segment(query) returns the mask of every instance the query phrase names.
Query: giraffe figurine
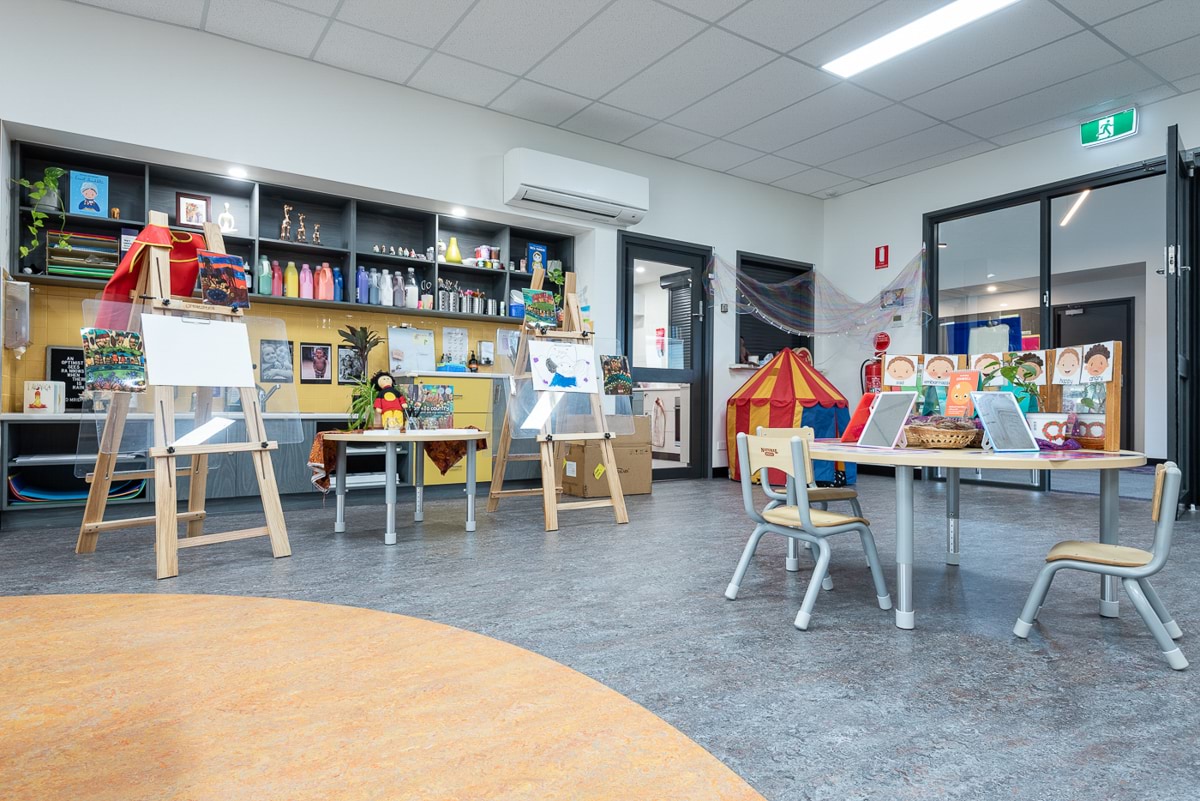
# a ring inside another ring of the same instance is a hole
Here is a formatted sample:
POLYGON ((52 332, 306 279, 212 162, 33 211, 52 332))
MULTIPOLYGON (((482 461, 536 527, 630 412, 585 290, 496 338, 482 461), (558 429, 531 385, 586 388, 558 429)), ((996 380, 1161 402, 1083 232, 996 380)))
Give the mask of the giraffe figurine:
POLYGON ((299 215, 299 223, 296 241, 300 243, 303 243, 307 242, 307 233, 305 223, 306 214, 301 212, 299 215))
POLYGON ((291 223, 290 214, 293 208, 292 205, 284 204, 283 209, 283 218, 281 225, 279 239, 285 241, 290 239, 291 231, 291 223))
POLYGON ((320 238, 320 223, 315 223, 314 226, 313 237, 312 244, 317 245, 321 245, 320 238))

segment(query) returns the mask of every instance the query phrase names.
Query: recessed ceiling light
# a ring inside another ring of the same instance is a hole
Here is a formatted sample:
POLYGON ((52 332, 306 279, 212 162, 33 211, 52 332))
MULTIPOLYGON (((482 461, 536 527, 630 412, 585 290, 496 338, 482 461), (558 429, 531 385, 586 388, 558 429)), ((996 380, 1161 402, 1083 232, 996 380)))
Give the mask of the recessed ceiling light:
POLYGON ((645 271, 645 267, 643 266, 636 266, 635 268, 635 272, 638 273, 644 273, 645 271))
POLYGON ((1082 192, 1063 218, 1060 223, 1060 227, 1065 227, 1077 212, 1090 193, 1091 189, 1087 189, 1082 192))
POLYGON ((997 275, 993 273, 988 273, 986 277, 989 279, 991 279, 995 277, 997 275))
POLYGON ((1012 4, 1018 0, 957 0, 852 51, 824 65, 823 69, 845 78, 850 77, 1012 4))
POLYGON ((944 242, 938 242, 936 246, 940 249, 944 249, 948 248, 948 244, 944 242))
POLYGON ((989 285, 986 287, 986 291, 990 293, 993 293, 997 291, 997 286, 993 284, 994 285, 989 285))
POLYGON ((454 206, 450 211, 450 215, 457 217, 466 217, 466 209, 460 206, 454 206))
POLYGON ((1009 304, 1005 303, 1002 303, 998 305, 1002 308, 1007 308, 1009 304))
POLYGON ((234 178, 243 179, 248 176, 248 172, 244 167, 236 166, 232 166, 228 168, 228 174, 234 178))

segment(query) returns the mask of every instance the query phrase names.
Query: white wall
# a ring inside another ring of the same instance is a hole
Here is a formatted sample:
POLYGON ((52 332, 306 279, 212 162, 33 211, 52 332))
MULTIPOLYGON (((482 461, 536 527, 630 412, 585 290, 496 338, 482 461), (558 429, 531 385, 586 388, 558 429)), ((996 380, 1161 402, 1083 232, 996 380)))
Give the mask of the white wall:
MULTIPOLYGON (((731 263, 738 249, 816 261, 822 253, 822 202, 724 175, 202 33, 56 0, 0 0, 5 38, 0 57, 0 119, 140 146, 133 155, 191 165, 210 159, 216 165, 241 164, 251 168, 253 177, 278 180, 272 173, 312 177, 311 188, 330 189, 332 183, 377 189, 379 199, 434 199, 442 211, 458 203, 477 215, 510 213, 501 200, 502 155, 513 147, 529 147, 637 173, 650 178, 652 211, 635 231, 710 246, 731 263), (51 30, 56 54, 91 52, 103 41, 103 55, 81 68, 79 59, 34 56, 26 43, 44 41, 51 30), (179 64, 203 65, 210 82, 182 88, 175 82, 179 64), (52 87, 69 87, 70 102, 58 102, 52 87), (155 157, 146 148, 167 151, 155 157)), ((601 333, 615 334, 617 237, 614 229, 596 227, 577 240, 576 265, 601 333)), ((723 416, 724 400, 737 385, 725 367, 736 360, 732 314, 716 315, 714 405, 723 416)), ((715 463, 725 464, 724 453, 714 451, 715 463)), ((713 431, 724 431, 720 416, 713 431)), ((28 131, 14 124, 18 136, 28 131)))

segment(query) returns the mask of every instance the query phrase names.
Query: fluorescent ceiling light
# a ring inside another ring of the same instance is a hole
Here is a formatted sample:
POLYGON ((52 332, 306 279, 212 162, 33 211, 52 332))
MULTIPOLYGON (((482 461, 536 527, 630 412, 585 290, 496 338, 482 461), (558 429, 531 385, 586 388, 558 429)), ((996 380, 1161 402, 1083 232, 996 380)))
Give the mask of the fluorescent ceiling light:
POLYGON ((1060 223, 1060 227, 1065 227, 1077 212, 1090 193, 1091 189, 1087 189, 1082 192, 1063 218, 1060 223))
POLYGON ((451 209, 450 214, 456 217, 465 217, 466 211, 462 206, 456 206, 451 209))
POLYGON ((244 179, 248 176, 248 172, 244 167, 236 166, 232 166, 228 168, 228 174, 235 178, 244 179))
POLYGON ((1012 4, 1018 0, 956 0, 943 7, 850 52, 824 65, 823 69, 845 78, 855 75, 1012 4))
POLYGON ((991 279, 995 277, 997 275, 993 273, 988 273, 986 277, 989 279, 991 279))

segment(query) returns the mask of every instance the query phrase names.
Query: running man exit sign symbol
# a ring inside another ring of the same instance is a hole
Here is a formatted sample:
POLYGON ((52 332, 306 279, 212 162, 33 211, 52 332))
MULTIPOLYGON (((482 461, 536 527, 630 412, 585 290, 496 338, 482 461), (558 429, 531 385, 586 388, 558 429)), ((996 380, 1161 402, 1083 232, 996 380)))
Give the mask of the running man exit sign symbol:
POLYGON ((1086 147, 1104 144, 1131 136, 1137 132, 1137 121, 1136 108, 1131 108, 1080 124, 1081 144, 1086 147))

